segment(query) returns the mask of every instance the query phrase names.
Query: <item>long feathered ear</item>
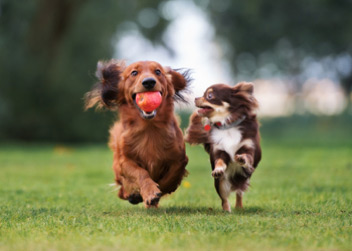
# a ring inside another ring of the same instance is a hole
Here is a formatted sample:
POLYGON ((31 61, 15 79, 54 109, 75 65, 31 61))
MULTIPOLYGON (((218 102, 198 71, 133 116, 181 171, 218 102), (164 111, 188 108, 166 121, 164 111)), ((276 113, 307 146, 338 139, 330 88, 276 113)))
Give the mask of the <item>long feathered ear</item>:
POLYGON ((169 67, 164 67, 165 71, 169 80, 173 85, 175 91, 174 98, 177 101, 181 101, 187 103, 187 101, 185 98, 184 93, 187 92, 190 84, 193 79, 191 77, 191 70, 189 69, 172 69, 169 67))
POLYGON ((94 85, 91 91, 85 94, 85 109, 88 109, 96 105, 98 109, 99 108, 106 107, 112 109, 118 105, 118 84, 121 80, 121 74, 125 67, 124 61, 111 60, 106 62, 99 61, 97 65, 96 77, 98 78, 98 82, 94 85))

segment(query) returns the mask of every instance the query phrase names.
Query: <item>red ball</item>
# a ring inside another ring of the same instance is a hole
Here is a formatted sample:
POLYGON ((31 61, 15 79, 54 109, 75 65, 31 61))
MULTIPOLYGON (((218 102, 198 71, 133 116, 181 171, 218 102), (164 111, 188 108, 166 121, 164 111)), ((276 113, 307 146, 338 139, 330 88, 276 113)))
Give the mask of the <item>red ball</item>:
POLYGON ((157 92, 149 92, 137 93, 136 98, 136 102, 139 107, 144 111, 147 112, 151 112, 158 108, 160 105, 162 101, 161 93, 156 91, 157 92))

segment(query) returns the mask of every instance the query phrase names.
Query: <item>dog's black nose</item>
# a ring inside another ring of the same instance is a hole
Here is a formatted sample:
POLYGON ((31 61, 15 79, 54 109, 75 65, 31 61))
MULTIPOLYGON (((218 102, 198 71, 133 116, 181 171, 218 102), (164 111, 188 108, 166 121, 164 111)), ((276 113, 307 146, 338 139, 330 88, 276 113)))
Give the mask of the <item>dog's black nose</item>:
POLYGON ((149 90, 150 89, 151 89, 155 86, 156 82, 157 81, 153 78, 145 78, 142 82, 142 84, 145 88, 149 90))

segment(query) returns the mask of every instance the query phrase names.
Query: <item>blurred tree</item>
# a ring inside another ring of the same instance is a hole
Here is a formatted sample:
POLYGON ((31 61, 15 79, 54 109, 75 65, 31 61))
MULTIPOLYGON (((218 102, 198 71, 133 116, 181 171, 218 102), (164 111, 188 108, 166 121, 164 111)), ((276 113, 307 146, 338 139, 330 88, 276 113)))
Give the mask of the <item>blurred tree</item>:
POLYGON ((347 93, 351 92, 352 84, 352 31, 352 0, 312 0, 308 1, 302 0, 291 1, 287 0, 240 0, 236 1, 226 0, 211 1, 195 0, 193 1, 203 8, 208 14, 215 27, 217 38, 223 44, 224 54, 228 57, 235 75, 245 76, 254 78, 259 77, 269 71, 268 75, 279 74, 289 75, 294 78, 297 83, 301 80, 296 77, 303 72, 310 62, 318 61, 324 59, 325 66, 328 71, 332 70, 342 81, 347 93), (337 64, 338 59, 341 64, 337 64))
POLYGON ((93 114, 93 111, 83 112, 83 96, 90 88, 95 81, 93 69, 99 59, 108 59, 113 55, 114 47, 120 25, 127 21, 133 22, 138 16, 143 15, 146 19, 150 14, 154 21, 151 25, 136 25, 144 36, 154 41, 161 41, 161 35, 167 23, 157 12, 158 2, 151 0, 140 1, 136 0, 105 0, 101 1, 85 0, 35 0, 31 1, 17 0, 0 0, 0 139, 39 140, 74 141, 89 140, 101 140, 106 138, 108 122, 112 120, 113 115, 109 113, 93 114))

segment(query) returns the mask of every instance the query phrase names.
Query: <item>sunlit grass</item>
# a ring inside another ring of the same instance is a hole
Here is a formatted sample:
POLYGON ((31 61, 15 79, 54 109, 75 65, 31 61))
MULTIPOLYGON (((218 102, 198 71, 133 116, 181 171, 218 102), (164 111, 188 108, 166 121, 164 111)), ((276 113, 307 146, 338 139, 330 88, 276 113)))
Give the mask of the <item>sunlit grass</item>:
MULTIPOLYGON (((235 210, 230 214, 222 211, 219 199, 214 188, 207 155, 201 147, 188 147, 187 151, 190 161, 187 168, 190 174, 183 182, 177 192, 161 200, 159 209, 146 210, 142 205, 134 206, 117 198, 113 187, 109 186, 114 176, 111 169, 112 153, 104 146, 64 146, 42 145, 4 145, 0 147, 0 249, 7 250, 88 250, 115 250, 119 249, 128 250, 172 250, 176 249, 211 250, 217 249, 232 250, 246 250, 250 249, 273 250, 351 250, 352 244, 352 144, 334 147, 314 145, 308 146, 263 140, 263 160, 254 174, 250 191, 244 196, 244 210, 235 210)), ((234 196, 230 199, 234 206, 234 196)))

